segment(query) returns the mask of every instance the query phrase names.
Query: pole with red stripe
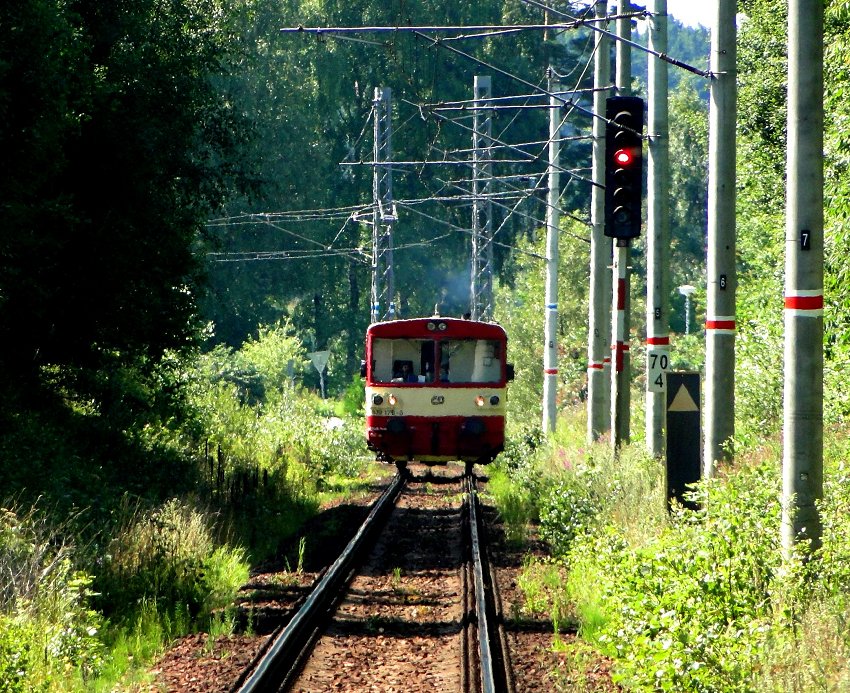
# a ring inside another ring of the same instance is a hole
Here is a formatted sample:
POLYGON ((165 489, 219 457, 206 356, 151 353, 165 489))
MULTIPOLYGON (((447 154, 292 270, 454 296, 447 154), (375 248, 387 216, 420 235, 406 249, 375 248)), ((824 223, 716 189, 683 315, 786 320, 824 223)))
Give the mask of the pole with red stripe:
POLYGON ((823 262, 823 21, 824 3, 801 0, 790 0, 788 19, 788 111, 785 294, 784 396, 782 526, 781 535, 783 551, 790 558, 797 543, 806 549, 819 547, 822 532, 817 503, 823 496, 823 262))
POLYGON ((736 133, 737 92, 736 83, 736 0, 718 0, 714 24, 711 33, 708 212, 706 319, 706 370, 705 379, 703 477, 712 477, 717 461, 728 460, 731 456, 730 445, 735 432, 735 322, 737 281, 736 272, 736 213, 735 209, 736 133))
MULTIPOLYGON (((669 368, 669 301, 670 267, 669 214, 669 125, 668 102, 668 71, 666 62, 655 56, 648 56, 648 153, 649 163, 647 173, 647 229, 646 368, 645 433, 648 453, 656 457, 662 456, 665 449, 666 410, 666 372, 669 368)), ((652 0, 646 6, 651 13, 649 19, 649 47, 658 54, 667 53, 667 0, 652 0)))
MULTIPOLYGON (((612 240, 604 235, 605 208, 604 197, 606 130, 605 122, 600 118, 593 118, 592 164, 594 185, 591 191, 591 225, 589 317, 587 388, 587 443, 595 442, 610 429, 610 359, 608 355, 610 340, 611 273, 609 267, 611 258, 612 240)), ((606 98, 609 94, 611 69, 610 60, 610 37, 598 31, 595 35, 593 112, 597 114, 605 113, 606 98)), ((607 1, 595 0, 595 16, 600 19, 607 14, 607 1)))
POLYGON ((629 305, 629 279, 628 264, 630 256, 630 248, 628 239, 617 239, 614 251, 612 319, 612 334, 611 357, 612 368, 611 381, 611 416, 612 444, 616 448, 630 441, 630 376, 628 303, 629 305))

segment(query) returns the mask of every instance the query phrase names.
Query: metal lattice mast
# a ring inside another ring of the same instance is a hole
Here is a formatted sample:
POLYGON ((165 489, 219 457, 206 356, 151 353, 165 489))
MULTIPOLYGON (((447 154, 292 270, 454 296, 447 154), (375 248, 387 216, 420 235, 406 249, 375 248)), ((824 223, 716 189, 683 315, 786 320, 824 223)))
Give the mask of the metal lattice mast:
POLYGON ((372 301, 371 308, 371 322, 395 318, 393 254, 393 224, 396 218, 392 194, 391 137, 391 89, 377 87, 375 91, 374 102, 373 221, 372 301), (382 314, 382 306, 386 310, 382 314))
POLYGON ((491 149, 492 145, 492 110, 485 105, 491 96, 491 78, 487 76, 475 76, 474 82, 473 163, 472 259, 471 272, 470 305, 472 319, 491 320, 493 311, 493 284, 492 201, 490 196, 492 183, 491 149))

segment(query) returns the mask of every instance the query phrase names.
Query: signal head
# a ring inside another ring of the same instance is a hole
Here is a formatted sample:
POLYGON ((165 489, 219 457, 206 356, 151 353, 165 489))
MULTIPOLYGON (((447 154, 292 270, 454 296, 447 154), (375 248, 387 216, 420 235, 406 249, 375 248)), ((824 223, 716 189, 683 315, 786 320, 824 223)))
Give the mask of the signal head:
POLYGON ((631 239, 639 236, 641 228, 642 178, 642 135, 644 119, 644 100, 638 97, 616 96, 606 100, 606 121, 605 194, 605 235, 619 239, 631 239))

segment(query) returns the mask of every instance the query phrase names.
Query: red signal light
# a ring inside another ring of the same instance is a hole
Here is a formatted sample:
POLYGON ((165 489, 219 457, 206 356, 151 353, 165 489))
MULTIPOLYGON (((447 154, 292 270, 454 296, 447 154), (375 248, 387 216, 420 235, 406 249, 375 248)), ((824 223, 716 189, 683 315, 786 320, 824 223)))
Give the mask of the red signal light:
POLYGON ((630 164, 633 160, 632 153, 625 149, 621 149, 616 151, 614 155, 614 160, 618 165, 625 166, 630 164))

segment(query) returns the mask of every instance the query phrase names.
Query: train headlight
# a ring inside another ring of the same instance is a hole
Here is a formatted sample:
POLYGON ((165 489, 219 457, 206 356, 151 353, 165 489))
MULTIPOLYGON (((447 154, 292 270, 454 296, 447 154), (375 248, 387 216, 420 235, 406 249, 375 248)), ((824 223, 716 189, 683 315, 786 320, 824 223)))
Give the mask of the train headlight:
POLYGON ((433 321, 429 321, 427 324, 427 328, 429 331, 433 331, 436 329, 436 325, 433 321))
POLYGON ((382 396, 379 394, 374 394, 372 398, 372 401, 373 405, 378 406, 382 405, 384 400, 382 396))
POLYGON ((439 322, 438 325, 438 329, 441 331, 445 331, 447 328, 447 324, 444 322, 439 322))
POLYGON ((490 404, 493 406, 499 405, 500 399, 498 395, 492 395, 490 398, 490 404))
POLYGON ((483 395, 478 395, 475 400, 476 405, 479 407, 483 407, 485 403, 485 399, 483 395))
POLYGON ((397 397, 393 394, 388 395, 388 403, 392 406, 394 407, 398 402, 398 401, 397 397))

